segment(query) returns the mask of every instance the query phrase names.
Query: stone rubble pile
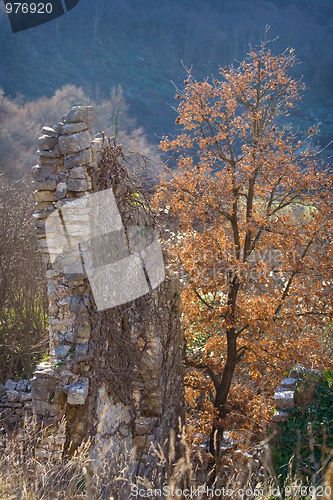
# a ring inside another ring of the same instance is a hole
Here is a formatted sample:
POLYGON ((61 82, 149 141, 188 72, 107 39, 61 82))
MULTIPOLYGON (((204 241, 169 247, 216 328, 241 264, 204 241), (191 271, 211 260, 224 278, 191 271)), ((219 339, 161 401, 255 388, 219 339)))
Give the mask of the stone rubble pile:
POLYGON ((8 379, 5 385, 0 385, 0 427, 20 423, 22 424, 25 418, 32 415, 32 407, 31 380, 22 380, 15 382, 8 379))
POLYGON ((305 375, 310 374, 320 374, 320 372, 316 370, 308 369, 298 364, 292 371, 293 377, 291 378, 286 378, 282 380, 280 386, 275 389, 274 399, 275 407, 275 412, 272 419, 273 422, 280 423, 288 421, 289 417, 288 410, 295 408, 295 398, 297 390, 297 384, 305 375))

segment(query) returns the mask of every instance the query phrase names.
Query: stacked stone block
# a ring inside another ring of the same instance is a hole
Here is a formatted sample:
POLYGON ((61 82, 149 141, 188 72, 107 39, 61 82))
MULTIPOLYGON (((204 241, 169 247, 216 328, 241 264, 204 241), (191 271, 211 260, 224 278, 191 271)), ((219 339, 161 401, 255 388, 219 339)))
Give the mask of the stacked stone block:
MULTIPOLYGON (((32 381, 32 391, 33 407, 36 414, 46 417, 55 417, 63 410, 64 401, 69 405, 83 405, 88 395, 89 379, 83 374, 90 369, 87 363, 82 362, 87 355, 91 328, 91 324, 88 312, 90 287, 86 277, 76 271, 77 255, 69 245, 66 251, 61 252, 61 242, 55 232, 55 244, 52 245, 52 220, 51 214, 65 206, 73 200, 84 197, 92 188, 91 179, 87 172, 87 168, 96 158, 93 152, 94 131, 92 127, 96 122, 96 115, 91 107, 76 107, 62 119, 62 122, 52 128, 44 127, 38 142, 38 164, 32 168, 33 184, 36 202, 35 224, 43 259, 47 267, 49 308, 50 362, 38 366, 32 381), (79 371, 74 365, 70 367, 68 361, 80 359, 81 364, 79 371), (49 223, 47 241, 45 225, 49 223)), ((88 215, 81 209, 77 218, 78 231, 89 228, 88 215)), ((58 441, 63 443, 64 428, 58 441)))
POLYGON ((304 375, 309 374, 320 374, 320 371, 308 369, 300 365, 298 365, 292 370, 293 374, 293 378, 286 378, 282 380, 280 386, 275 389, 274 397, 275 409, 272 420, 273 422, 280 423, 288 421, 289 417, 288 409, 289 411, 295 407, 295 400, 297 389, 297 383, 302 379, 304 375))

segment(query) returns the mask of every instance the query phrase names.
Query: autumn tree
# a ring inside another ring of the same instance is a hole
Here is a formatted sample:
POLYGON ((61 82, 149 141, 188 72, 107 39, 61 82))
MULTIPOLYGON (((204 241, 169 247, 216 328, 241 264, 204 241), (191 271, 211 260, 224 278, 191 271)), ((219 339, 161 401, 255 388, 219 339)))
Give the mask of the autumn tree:
POLYGON ((305 84, 293 79, 289 71, 296 61, 293 49, 276 56, 272 55, 265 40, 257 49, 251 49, 248 58, 236 66, 220 68, 220 78, 212 81, 197 82, 189 70, 184 88, 176 96, 179 101, 177 123, 183 127, 183 131, 173 138, 165 137, 159 146, 165 151, 171 151, 179 169, 170 172, 159 185, 156 202, 162 213, 168 212, 179 220, 179 225, 167 242, 173 264, 182 272, 182 311, 187 350, 188 383, 200 395, 203 391, 210 392, 214 412, 210 419, 210 452, 214 458, 218 455, 226 421, 241 405, 239 377, 235 379, 237 373, 251 381, 258 407, 261 386, 269 390, 278 383, 278 376, 293 363, 302 361, 317 368, 322 361, 320 336, 332 315, 332 176, 320 158, 312 137, 319 131, 314 126, 303 136, 286 124, 291 110, 297 103, 305 84))

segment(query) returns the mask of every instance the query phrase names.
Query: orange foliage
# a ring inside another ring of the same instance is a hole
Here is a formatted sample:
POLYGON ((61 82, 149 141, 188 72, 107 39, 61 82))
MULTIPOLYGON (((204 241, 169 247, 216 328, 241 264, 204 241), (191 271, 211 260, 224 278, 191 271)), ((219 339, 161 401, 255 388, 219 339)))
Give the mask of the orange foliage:
POLYGON ((179 221, 178 233, 167 243, 173 264, 182 274, 182 310, 185 335, 188 344, 186 386, 191 426, 205 433, 209 421, 212 427, 210 452, 216 454, 212 436, 221 438, 224 426, 261 430, 263 422, 269 419, 273 389, 279 382, 285 370, 300 362, 316 369, 329 361, 323 357, 321 335, 332 316, 332 176, 319 158, 310 136, 318 131, 314 126, 303 139, 289 127, 283 127, 277 118, 288 113, 305 86, 288 75, 288 71, 296 60, 292 50, 273 57, 264 41, 258 50, 251 49, 248 59, 237 67, 221 68, 221 80, 196 82, 189 71, 184 90, 177 90, 180 97, 177 122, 183 125, 183 132, 173 139, 163 138, 160 147, 165 151, 173 151, 173 157, 177 159, 178 171, 169 173, 159 185, 155 201, 160 210, 167 208, 179 221))

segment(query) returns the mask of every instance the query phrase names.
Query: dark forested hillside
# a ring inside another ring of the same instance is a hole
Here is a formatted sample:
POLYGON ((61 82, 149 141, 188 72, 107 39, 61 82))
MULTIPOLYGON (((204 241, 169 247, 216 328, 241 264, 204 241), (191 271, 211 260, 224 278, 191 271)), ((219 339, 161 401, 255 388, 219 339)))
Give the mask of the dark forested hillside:
POLYGON ((174 96, 175 90, 173 84, 182 86, 185 73, 182 64, 193 68, 193 75, 198 79, 218 73, 218 67, 243 59, 248 51, 249 44, 255 45, 263 38, 266 24, 270 26, 269 39, 279 38, 272 43, 272 51, 278 53, 288 47, 293 47, 301 63, 294 70, 296 78, 303 75, 308 89, 295 121, 322 122, 322 142, 326 144, 333 133, 333 120, 330 115, 333 104, 333 92, 331 83, 333 79, 333 3, 329 0, 161 0, 81 0, 69 14, 43 25, 13 35, 2 2, 0 6, 0 86, 8 97, 22 96, 22 101, 53 96, 56 90, 67 84, 72 84, 83 89, 84 93, 96 101, 109 97, 111 88, 121 83, 129 108, 130 115, 137 120, 137 126, 142 126, 150 141, 157 143, 160 135, 174 132, 175 128, 174 96))

